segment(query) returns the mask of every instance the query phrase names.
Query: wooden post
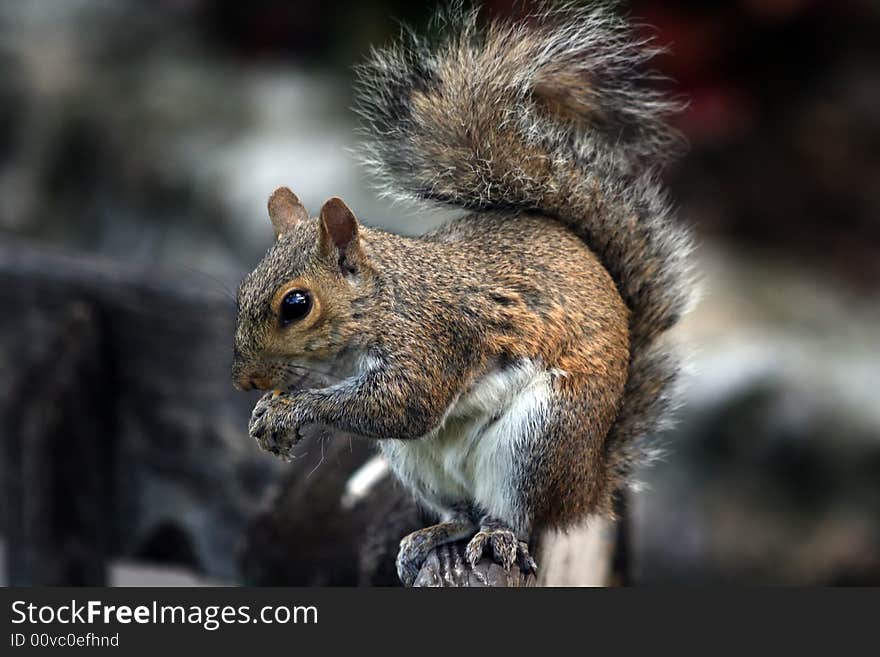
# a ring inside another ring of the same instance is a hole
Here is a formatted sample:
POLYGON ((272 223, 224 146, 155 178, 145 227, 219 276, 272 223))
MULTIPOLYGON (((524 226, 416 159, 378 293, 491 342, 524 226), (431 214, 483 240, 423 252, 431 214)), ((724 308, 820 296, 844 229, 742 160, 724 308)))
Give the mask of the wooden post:
POLYGON ((464 558, 464 551, 468 541, 462 541, 435 549, 429 555, 414 584, 415 587, 530 587, 536 585, 537 580, 534 574, 524 574, 516 565, 508 572, 488 557, 484 557, 473 569, 464 558))

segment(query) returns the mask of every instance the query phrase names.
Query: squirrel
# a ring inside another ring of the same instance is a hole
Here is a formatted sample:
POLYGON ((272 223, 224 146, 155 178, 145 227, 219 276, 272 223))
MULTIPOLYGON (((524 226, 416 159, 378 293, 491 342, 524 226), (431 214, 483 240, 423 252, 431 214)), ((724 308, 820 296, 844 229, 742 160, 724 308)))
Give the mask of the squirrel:
POLYGON ((466 558, 474 566, 485 552, 505 568, 537 569, 528 542, 544 529, 568 527, 595 513, 613 517, 613 498, 632 481, 634 467, 651 457, 650 437, 662 427, 674 405, 680 358, 665 336, 689 307, 693 291, 690 232, 675 222, 656 171, 679 150, 681 139, 665 120, 680 105, 656 89, 655 75, 643 66, 658 51, 608 8, 544 8, 527 20, 479 20, 476 11, 456 9, 444 16, 444 32, 432 41, 405 32, 398 43, 374 52, 358 69, 357 104, 366 161, 384 192, 399 198, 458 206, 464 215, 414 239, 363 226, 341 198, 329 198, 313 219, 291 190, 279 187, 267 203, 276 241, 239 288, 232 377, 239 388, 268 390, 253 410, 248 432, 264 449, 284 457, 301 438, 303 426, 320 425, 374 439, 399 480, 440 522, 402 538, 396 564, 401 581, 411 586, 431 548, 467 539, 466 558), (318 371, 330 377, 317 386, 297 385, 304 373, 318 371))

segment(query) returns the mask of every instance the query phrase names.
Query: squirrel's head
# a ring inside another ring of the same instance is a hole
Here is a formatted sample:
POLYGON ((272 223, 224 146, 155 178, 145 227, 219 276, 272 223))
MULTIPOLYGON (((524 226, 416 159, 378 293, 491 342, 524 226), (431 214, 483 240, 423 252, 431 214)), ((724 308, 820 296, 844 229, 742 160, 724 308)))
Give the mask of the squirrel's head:
POLYGON ((341 199, 334 197, 325 202, 317 219, 310 218, 305 208, 287 187, 276 189, 268 201, 268 210, 277 240, 256 268, 243 280, 238 291, 238 312, 234 346, 233 383, 241 389, 284 389, 304 378, 304 370, 310 369, 326 371, 345 356, 357 336, 359 308, 371 283, 371 272, 361 244, 357 218, 341 199))

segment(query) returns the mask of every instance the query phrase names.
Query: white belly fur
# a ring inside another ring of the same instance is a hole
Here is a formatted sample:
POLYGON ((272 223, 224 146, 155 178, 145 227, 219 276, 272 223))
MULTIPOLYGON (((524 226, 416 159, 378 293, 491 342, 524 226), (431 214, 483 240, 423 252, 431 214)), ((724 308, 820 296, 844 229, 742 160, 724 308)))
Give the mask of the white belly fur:
POLYGON ((530 361, 523 361, 517 365, 494 371, 483 376, 449 408, 440 427, 420 439, 410 440, 391 439, 380 441, 381 448, 396 475, 411 489, 422 502, 442 516, 456 502, 476 503, 480 509, 524 532, 529 530, 517 488, 521 473, 517 472, 522 454, 529 442, 541 438, 549 411, 551 377, 565 374, 559 371, 549 371, 530 361))

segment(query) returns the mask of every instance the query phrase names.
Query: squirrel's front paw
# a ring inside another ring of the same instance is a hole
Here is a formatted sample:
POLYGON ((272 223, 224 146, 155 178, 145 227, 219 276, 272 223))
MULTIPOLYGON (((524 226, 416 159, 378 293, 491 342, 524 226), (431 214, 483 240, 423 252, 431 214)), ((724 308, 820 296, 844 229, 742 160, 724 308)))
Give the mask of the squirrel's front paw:
POLYGON ((301 430, 306 423, 306 419, 298 407, 293 397, 289 394, 272 392, 263 396, 256 405, 252 413, 249 425, 249 435, 265 450, 283 458, 288 458, 292 449, 302 438, 301 430))

